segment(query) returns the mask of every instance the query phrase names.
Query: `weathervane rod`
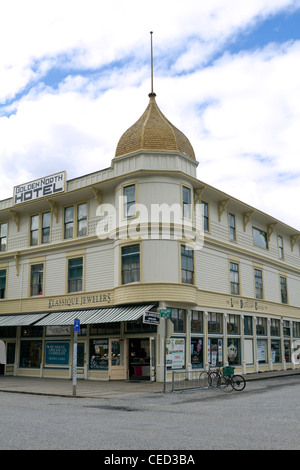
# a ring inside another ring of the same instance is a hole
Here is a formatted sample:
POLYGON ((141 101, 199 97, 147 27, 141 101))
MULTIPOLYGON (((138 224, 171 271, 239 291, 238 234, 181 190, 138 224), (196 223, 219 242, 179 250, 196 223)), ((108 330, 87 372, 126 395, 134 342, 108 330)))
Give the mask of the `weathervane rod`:
POLYGON ((151 36, 151 94, 153 94, 153 46, 152 37, 153 33, 152 31, 150 32, 151 36))

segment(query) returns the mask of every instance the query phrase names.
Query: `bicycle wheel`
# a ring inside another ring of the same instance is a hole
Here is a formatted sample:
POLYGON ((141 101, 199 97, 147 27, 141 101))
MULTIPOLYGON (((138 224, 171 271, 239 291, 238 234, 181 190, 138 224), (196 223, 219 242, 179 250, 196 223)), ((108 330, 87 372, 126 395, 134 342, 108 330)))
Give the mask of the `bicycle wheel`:
POLYGON ((246 384, 246 382, 243 376, 239 375, 234 375, 232 378, 232 384, 233 388, 237 391, 241 391, 245 388, 246 384))
POLYGON ((233 387, 231 379, 229 376, 223 376, 223 375, 219 377, 218 385, 224 392, 228 393, 232 391, 233 389, 233 387))
POLYGON ((199 378, 199 384, 200 388, 208 388, 209 386, 209 374, 205 371, 204 371, 200 373, 199 378))
POLYGON ((212 387, 216 387, 218 386, 219 374, 216 372, 211 372, 209 375, 209 385, 212 387))

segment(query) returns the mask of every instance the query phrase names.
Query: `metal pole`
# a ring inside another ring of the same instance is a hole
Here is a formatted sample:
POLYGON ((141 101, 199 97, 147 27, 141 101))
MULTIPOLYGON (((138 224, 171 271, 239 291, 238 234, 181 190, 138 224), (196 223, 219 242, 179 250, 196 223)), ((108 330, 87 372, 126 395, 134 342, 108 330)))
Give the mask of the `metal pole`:
POLYGON ((167 331, 167 318, 164 318, 165 328, 164 348, 164 385, 163 390, 164 394, 166 390, 166 374, 167 370, 166 365, 166 349, 167 331))
POLYGON ((78 332, 76 331, 74 331, 74 338, 73 357, 73 396, 76 396, 77 375, 77 340, 78 332))

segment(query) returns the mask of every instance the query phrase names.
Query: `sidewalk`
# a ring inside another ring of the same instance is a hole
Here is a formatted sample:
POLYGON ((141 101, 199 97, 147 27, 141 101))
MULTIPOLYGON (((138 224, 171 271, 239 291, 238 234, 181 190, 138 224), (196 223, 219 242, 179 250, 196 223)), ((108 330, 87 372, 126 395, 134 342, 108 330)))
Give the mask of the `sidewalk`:
MULTIPOLYGON (((163 383, 143 381, 136 382, 120 381, 105 381, 82 380, 77 380, 76 393, 76 398, 94 398, 107 399, 117 397, 123 397, 127 395, 140 394, 163 393, 163 383)), ((0 376, 0 392, 6 392, 21 393, 52 396, 73 397, 73 384, 72 380, 52 378, 17 377, 7 376, 0 376)), ((300 369, 295 370, 264 372, 244 375, 246 381, 265 379, 279 377, 283 377, 289 375, 300 375, 300 369)), ((166 392, 171 392, 171 383, 166 383, 166 392)))

